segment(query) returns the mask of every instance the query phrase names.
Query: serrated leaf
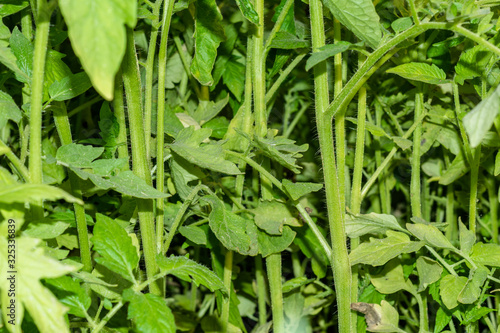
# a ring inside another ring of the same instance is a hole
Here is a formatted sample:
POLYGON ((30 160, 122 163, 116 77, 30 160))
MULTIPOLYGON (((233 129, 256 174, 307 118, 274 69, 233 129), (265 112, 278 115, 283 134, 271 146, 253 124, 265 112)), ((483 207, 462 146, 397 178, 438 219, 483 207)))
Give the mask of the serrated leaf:
POLYGON ((460 293, 466 284, 468 280, 466 277, 462 276, 446 275, 448 276, 443 277, 440 283, 440 295, 443 302, 445 306, 449 309, 455 308, 458 304, 458 297, 460 293))
MULTIPOLYGON (((256 237, 258 248, 258 252, 264 258, 274 253, 280 253, 287 249, 293 241, 297 233, 288 226, 284 226, 283 230, 281 235, 271 235, 266 232, 259 229, 256 225, 252 223, 248 226, 247 230, 251 238, 252 243, 256 237)), ((256 255, 256 253, 251 250, 250 253, 252 255, 256 255)), ((251 244, 255 247, 255 243, 251 244)))
POLYGON ((90 297, 77 281, 73 280, 70 276, 62 276, 55 279, 47 279, 46 282, 53 293, 57 296, 61 303, 69 307, 68 313, 75 315, 82 318, 86 318, 87 311, 91 304, 91 299, 90 297))
POLYGON ((283 179, 282 183, 285 189, 292 199, 293 200, 297 200, 306 195, 312 192, 317 192, 323 188, 322 184, 303 182, 293 182, 287 179, 283 179))
POLYGON ((371 238, 369 243, 364 242, 350 253, 350 263, 353 265, 361 263, 376 266, 384 265, 385 263, 403 253, 410 253, 418 250, 425 244, 422 242, 417 242, 411 241, 409 237, 403 233, 389 230, 386 232, 387 237, 380 239, 371 238))
POLYGON ((137 1, 131 0, 91 0, 83 2, 78 0, 60 0, 59 6, 68 28, 69 37, 74 50, 97 91, 107 100, 113 99, 114 79, 125 53, 126 41, 126 33, 125 24, 132 29, 136 23, 137 1))
POLYGON ((98 213, 96 216, 97 220, 93 230, 92 242, 94 245, 94 250, 102 256, 95 258, 96 262, 119 274, 129 281, 136 282, 134 271, 139 263, 139 257, 131 239, 123 227, 113 220, 108 217, 98 213))
MULTIPOLYGON (((16 262, 15 267, 16 272, 15 276, 16 288, 16 311, 15 326, 8 323, 11 318, 7 317, 7 312, 2 311, 5 326, 12 332, 21 332, 15 328, 20 327, 25 310, 28 310, 34 322, 41 333, 66 332, 70 332, 67 324, 65 320, 65 314, 68 309, 60 303, 56 297, 45 287, 41 284, 40 280, 44 278, 55 278, 76 270, 73 266, 64 265, 56 260, 45 255, 43 249, 39 247, 40 240, 27 237, 16 238, 16 257, 23 259, 16 262)), ((13 269, 6 266, 9 259, 7 255, 8 244, 6 238, 0 236, 0 276, 5 277, 0 280, 0 285, 2 304, 8 304, 13 297, 8 297, 10 282, 7 278, 12 276, 6 272, 13 269)))
POLYGON ((129 302, 127 318, 134 321, 137 331, 143 333, 176 333, 176 328, 175 319, 170 309, 163 298, 152 294, 148 294, 136 293, 130 289, 127 289, 124 293, 124 300, 129 302))
POLYGON ((251 1, 247 0, 236 0, 236 2, 242 13, 248 20, 255 24, 259 24, 259 18, 258 14, 255 10, 253 5, 251 1))
POLYGON ((254 215, 254 219, 257 226, 271 235, 281 235, 283 231, 283 227, 285 224, 295 226, 301 226, 297 218, 292 213, 291 209, 286 205, 277 201, 261 201, 257 207, 250 210, 254 215))
POLYGON ((490 270, 483 266, 479 266, 476 270, 471 270, 469 274, 469 278, 466 284, 459 294, 457 299, 459 303, 466 304, 471 304, 475 302, 479 298, 481 294, 481 288, 486 280, 490 270))
POLYGON ((310 47, 310 43, 306 40, 301 39, 293 34, 286 31, 280 31, 276 33, 275 37, 272 41, 270 47, 278 49, 291 49, 306 48, 310 47))
POLYGON ((220 43, 225 40, 224 29, 222 25, 222 16, 218 8, 215 0, 197 0, 196 5, 195 28, 195 54, 190 67, 191 72, 196 79, 203 85, 211 86, 213 83, 213 78, 211 74, 217 54, 217 49, 220 43))
MULTIPOLYGON (((229 101, 229 94, 226 94, 226 97, 221 99, 216 102, 212 101, 207 102, 205 101, 201 101, 198 107, 194 113, 193 112, 192 118, 195 120, 197 124, 202 125, 211 120, 222 111, 229 101)), ((184 116, 187 120, 186 114, 179 114, 178 112, 177 116, 182 122, 184 116)), ((187 124, 191 126, 193 124, 187 124)))
POLYGON ((345 217, 346 234, 350 237, 353 238, 362 236, 366 234, 385 233, 385 231, 390 230, 395 230, 405 232, 407 231, 399 225, 396 218, 392 215, 372 213, 368 214, 361 214, 355 215, 347 213, 345 217))
POLYGON ((417 291, 420 292, 424 291, 429 285, 437 281, 441 278, 441 274, 443 270, 442 266, 434 260, 426 257, 422 256, 417 259, 416 266, 419 278, 419 286, 417 291))
POLYGON ((223 202, 214 195, 212 195, 201 198, 212 206, 212 210, 209 216, 209 224, 211 229, 214 233, 219 241, 229 250, 235 251, 241 254, 250 254, 252 238, 247 233, 247 224, 252 222, 226 209, 223 202))
POLYGON ((455 248, 441 231, 434 226, 429 224, 422 224, 406 224, 407 229, 416 237, 421 240, 426 242, 429 245, 437 248, 441 248, 446 249, 455 250, 455 248))
POLYGON ((487 266, 500 267, 500 245, 491 243, 487 244, 480 242, 475 244, 472 248, 472 252, 470 256, 471 259, 478 264, 487 266))
POLYGON ((15 203, 30 203, 37 202, 41 200, 49 200, 53 201, 61 199, 71 203, 77 203, 83 205, 83 200, 74 197, 65 191, 59 188, 43 184, 14 184, 12 185, 3 185, 0 191, 0 203, 10 204, 15 203))
POLYGON ((85 72, 79 72, 81 73, 73 74, 67 76, 62 79, 51 84, 49 89, 49 93, 52 99, 56 101, 62 101, 74 98, 74 97, 78 96, 88 90, 92 85, 91 81, 85 72))
POLYGON ((366 42, 373 48, 377 47, 381 39, 382 35, 379 22, 379 17, 371 0, 346 0, 342 1, 330 0, 323 0, 324 5, 330 10, 337 20, 341 23, 348 29, 354 33, 357 37, 366 42))
POLYGON ((115 176, 110 177, 109 180, 113 185, 113 189, 118 192, 132 196, 137 198, 148 199, 159 198, 163 198, 170 197, 170 194, 161 192, 149 185, 142 179, 136 175, 131 171, 124 171, 115 176))
POLYGON ((485 69, 493 54, 480 44, 461 53, 460 58, 455 68, 457 75, 455 79, 458 83, 463 84, 465 80, 469 80, 483 75, 485 69))
POLYGON ((221 290, 225 295, 227 292, 222 281, 215 273, 204 266, 194 261, 183 256, 175 256, 165 257, 161 255, 157 255, 157 263, 162 274, 173 275, 185 281, 189 282, 193 281, 197 285, 203 285, 212 291, 221 290))
POLYGON ((295 145, 295 141, 281 137, 277 137, 270 139, 254 136, 254 139, 251 144, 262 151, 263 154, 297 174, 300 173, 300 167, 296 165, 296 159, 302 157, 301 153, 306 151, 310 145, 306 144, 299 146, 295 145))
POLYGON ((191 163, 210 170, 227 174, 239 174, 241 173, 237 166, 232 162, 225 160, 222 146, 218 143, 212 143, 201 146, 201 143, 210 136, 212 130, 206 129, 200 129, 195 131, 193 127, 188 127, 179 131, 175 143, 168 145, 172 150, 186 160, 191 163))
POLYGON ((474 148, 479 145, 493 124, 496 117, 500 110, 500 84, 492 94, 483 100, 471 111, 464 116, 463 123, 465 129, 469 137, 471 147, 474 148))
POLYGON ((478 307, 474 306, 468 311, 467 311, 463 317, 463 320, 461 321, 461 325, 468 325, 477 321, 484 317, 489 313, 494 311, 496 310, 491 308, 485 307, 478 307))
POLYGON ((8 121, 11 120, 18 124, 22 117, 22 113, 21 111, 10 95, 0 90, 0 110, 2 110, 0 113, 0 128, 4 128, 8 121))
POLYGON ((317 64, 327 59, 336 55, 337 54, 348 50, 351 45, 351 43, 345 41, 341 41, 334 44, 329 44, 322 47, 317 51, 312 53, 306 63, 305 69, 308 71, 317 64))
POLYGON ((425 83, 432 84, 440 84, 447 83, 446 76, 445 72, 434 64, 430 65, 425 63, 407 63, 392 68, 388 70, 387 69, 387 73, 392 73, 400 76, 404 78, 409 80, 413 80, 425 83))

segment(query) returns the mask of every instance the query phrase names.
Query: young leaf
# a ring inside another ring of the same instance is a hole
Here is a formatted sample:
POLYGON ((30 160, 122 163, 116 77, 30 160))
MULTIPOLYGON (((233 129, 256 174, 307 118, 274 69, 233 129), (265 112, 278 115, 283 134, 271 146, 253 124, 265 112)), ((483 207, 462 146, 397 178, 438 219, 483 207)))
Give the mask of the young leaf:
POLYGON ((413 25, 413 21, 411 17, 402 17, 392 22, 391 25, 392 29, 397 33, 399 33, 409 28, 413 25))
POLYGON ((211 205, 212 210, 209 216, 209 224, 211 229, 214 233, 219 241, 229 250, 235 251, 241 254, 248 254, 251 249, 251 239, 247 232, 247 224, 252 223, 252 222, 226 209, 223 202, 213 194, 202 198, 202 200, 207 202, 211 205))
POLYGON ((306 40, 300 39, 294 35, 288 32, 284 31, 277 32, 275 37, 272 41, 270 47, 278 49, 289 49, 308 48, 311 44, 306 40))
POLYGON ((176 333, 176 328, 175 319, 170 309, 163 298, 152 294, 147 294, 137 293, 130 289, 127 289, 123 295, 123 299, 129 302, 127 319, 131 319, 135 322, 137 331, 141 333, 176 333))
POLYGON ((351 45, 351 43, 344 41, 340 41, 340 42, 333 44, 326 45, 322 47, 317 51, 312 53, 312 54, 309 58, 306 63, 305 69, 308 71, 317 64, 327 59, 336 55, 337 54, 348 50, 351 45))
POLYGON ((296 165, 296 159, 302 157, 301 153, 306 151, 310 145, 306 144, 299 146, 295 145, 295 141, 281 137, 276 137, 272 139, 262 138, 254 135, 254 139, 251 143, 257 148, 261 150, 263 154, 297 174, 300 172, 300 167, 296 165))
POLYGON ((198 286, 203 285, 212 291, 221 290, 225 295, 227 292, 222 281, 215 273, 204 266, 192 260, 182 256, 175 256, 165 257, 161 255, 157 255, 157 260, 158 266, 162 274, 173 275, 182 280, 189 282, 193 281, 198 286))
POLYGON ((69 37, 74 50, 97 91, 107 100, 113 100, 114 79, 125 53, 126 39, 126 31, 124 24, 133 29, 136 23, 137 1, 131 0, 122 1, 118 0, 91 0, 83 2, 76 0, 60 0, 59 6, 68 28, 69 37))
POLYGON ((368 43, 373 48, 377 47, 381 39, 382 34, 379 23, 380 19, 371 0, 344 0, 340 1, 332 0, 323 0, 324 5, 330 10, 337 20, 356 35, 360 39, 368 43))
POLYGON ((371 238, 369 243, 364 242, 350 253, 350 262, 352 266, 359 263, 372 265, 373 266, 380 266, 392 259, 403 253, 410 253, 418 250, 425 244, 422 242, 413 242, 406 234, 390 230, 386 230, 387 237, 380 239, 371 238))
POLYGON ((463 304, 471 304, 475 302, 479 298, 481 294, 481 288, 486 280, 490 270, 483 266, 479 266, 476 270, 470 270, 469 278, 466 284, 458 296, 457 300, 463 304))
POLYGON ((440 84, 447 83, 446 76, 445 72, 440 68, 433 64, 429 65, 425 63, 407 63, 392 68, 386 71, 390 73, 396 74, 404 78, 409 80, 413 80, 425 83, 434 84, 440 84))
POLYGON ((23 35, 17 27, 13 29, 11 37, 9 42, 10 42, 11 49, 17 60, 16 61, 18 67, 27 77, 31 77, 32 70, 33 64, 34 48, 30 41, 23 35))
POLYGON ((443 302, 445 306, 449 309, 455 308, 458 304, 458 297, 461 291, 462 291, 468 280, 466 277, 462 276, 446 275, 448 276, 443 277, 440 283, 440 295, 443 302))
POLYGON ((277 201, 261 201, 257 207, 249 210, 255 214, 254 218, 256 225, 271 235, 281 235, 283 231, 283 227, 285 224, 295 226, 301 226, 301 225, 288 206, 277 201))
POLYGON ((455 250, 455 248, 450 242, 442 233, 441 231, 434 226, 429 224, 423 224, 420 223, 416 224, 406 224, 407 229, 416 237, 421 240, 426 242, 429 245, 438 248, 442 248, 446 249, 455 250))
POLYGON ((480 102, 473 110, 466 114, 463 120, 464 127, 469 137, 471 147, 474 148, 479 145, 493 124, 494 121, 500 110, 500 84, 492 94, 480 102))
MULTIPOLYGON (((45 255, 43 249, 39 247, 40 240, 27 237, 16 238, 16 257, 23 259, 16 262, 15 267, 17 274, 15 274, 16 292, 16 311, 15 326, 8 323, 11 318, 7 317, 7 312, 2 311, 5 326, 12 332, 21 332, 15 330, 16 325, 20 326, 23 320, 24 311, 28 310, 38 329, 42 333, 54 333, 52 332, 70 333, 69 328, 65 320, 65 314, 68 309, 60 303, 58 299, 45 287, 41 284, 40 280, 44 278, 55 278, 76 270, 73 266, 65 265, 52 258, 45 255)), ((8 267, 9 258, 7 254, 8 244, 6 237, 0 237, 0 275, 4 277, 0 282, 1 300, 8 300, 8 294, 11 282, 8 278, 13 275, 6 272, 11 271, 13 267, 8 267)))
POLYGON ((213 83, 213 78, 211 74, 217 54, 217 49, 220 43, 225 40, 224 29, 222 25, 222 16, 216 3, 215 0, 197 0, 196 5, 195 30, 195 54, 190 67, 191 72, 196 79, 203 85, 211 86, 213 83))
POLYGON ((487 244, 481 242, 477 242, 472 248, 472 252, 470 257, 475 263, 483 265, 496 267, 500 267, 500 246, 496 244, 491 243, 487 244))
POLYGON ((4 128, 8 121, 11 120, 18 124, 21 119, 22 114, 19 108, 10 95, 0 90, 0 110, 3 110, 0 113, 0 128, 4 128))
POLYGON ((255 10, 253 5, 251 1, 247 0, 236 0, 236 2, 242 13, 248 20, 255 24, 259 24, 259 18, 258 14, 255 10))
POLYGON ((292 199, 293 200, 298 200, 302 197, 312 192, 317 192, 323 188, 322 184, 302 182, 297 182, 295 183, 287 179, 283 179, 282 183, 285 189, 292 199))
POLYGON ((134 272, 139 262, 139 257, 131 239, 123 227, 122 227, 115 221, 104 215, 98 213, 96 223, 94 227, 94 236, 91 238, 94 245, 94 250, 102 256, 95 259, 98 263, 118 273, 126 279, 132 282, 136 281, 134 272))
POLYGON ((480 307, 474 306, 469 310, 467 311, 463 317, 463 320, 461 321, 461 325, 468 325, 477 321, 484 317, 489 313, 495 311, 495 309, 493 309, 486 307, 480 307))
POLYGON ((443 270, 442 266, 434 260, 427 257, 422 256, 417 259, 416 266, 419 278, 419 283, 418 292, 422 292, 431 284, 437 281, 441 278, 441 274, 443 270))
POLYGON ((182 129, 178 134, 175 143, 168 145, 174 152, 189 162, 204 168, 227 174, 238 174, 242 173, 234 163, 224 159, 224 154, 221 144, 216 143, 200 146, 201 143, 210 136, 212 130, 206 129, 200 129, 195 131, 192 126, 182 129))
POLYGON ((77 281, 73 280, 70 276, 62 276, 55 279, 47 279, 46 282, 49 288, 58 298, 61 302, 63 304, 69 307, 68 313, 75 315, 82 318, 86 318, 87 311, 91 304, 91 299, 90 297, 77 281))
POLYGON ((400 226, 396 219, 393 215, 381 214, 374 213, 366 214, 362 214, 354 215, 348 212, 345 217, 346 233, 350 238, 359 237, 368 234, 384 233, 388 230, 395 230, 403 232, 406 232, 406 230, 400 226))
POLYGON ((56 81, 51 85, 49 89, 49 93, 52 99, 56 101, 62 101, 74 98, 74 97, 78 96, 88 90, 92 85, 89 78, 85 72, 81 72, 76 74, 72 74, 63 78, 62 80, 56 81))

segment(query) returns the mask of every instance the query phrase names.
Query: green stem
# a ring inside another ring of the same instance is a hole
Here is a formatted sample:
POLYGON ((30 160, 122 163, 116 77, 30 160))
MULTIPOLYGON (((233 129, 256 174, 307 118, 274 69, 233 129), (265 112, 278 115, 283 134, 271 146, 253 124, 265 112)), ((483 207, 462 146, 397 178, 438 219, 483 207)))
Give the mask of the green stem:
POLYGON ((100 332, 111 318, 123 307, 124 303, 121 299, 106 315, 96 326, 92 331, 92 333, 96 333, 100 332))
POLYGON ((266 258, 267 270, 270 291, 271 295, 271 299, 273 322, 273 332, 280 333, 284 333, 284 320, 283 301, 282 290, 281 275, 282 268, 281 257, 281 253, 273 253, 266 258))
POLYGON ((474 149, 473 158, 471 165, 470 191, 469 204, 469 229, 472 233, 476 234, 476 212, 477 198, 478 182, 479 168, 481 152, 481 146, 474 149))
MULTIPOLYGON (((31 83, 31 91, 30 130, 29 153, 29 166, 30 182, 34 184, 43 184, 42 167, 42 109, 45 66, 49 32, 51 11, 47 8, 47 4, 45 0, 38 0, 37 12, 38 16, 35 37, 33 68, 31 83)), ((41 219, 43 216, 43 203, 40 201, 33 204, 33 219, 41 219)))
POLYGON ((495 179, 491 179, 486 182, 488 193, 490 208, 490 227, 492 231, 491 237, 492 237, 492 243, 499 244, 498 234, 499 236, 498 215, 498 208, 499 204, 497 190, 495 186, 495 179))
MULTIPOLYGON (((383 170, 378 180, 378 185, 380 198, 381 210, 382 214, 391 214, 391 208, 390 191, 388 190, 387 177, 385 176, 387 171, 383 170)), ((382 126, 382 116, 383 112, 382 107, 379 103, 375 103, 375 110, 376 126, 382 126)), ((375 151, 375 161, 378 169, 382 163, 382 152, 380 148, 375 151)), ((374 137, 374 140, 380 145, 380 137, 374 137)))
POLYGON ((420 24, 420 21, 418 17, 418 13, 417 13, 415 5, 414 0, 409 0, 410 7, 413 19, 415 24, 418 25, 420 24))
MULTIPOLYGON (((369 190, 378 177, 383 171, 391 160, 399 148, 396 144, 395 146, 376 170, 369 179, 364 186, 361 192, 361 198, 363 199, 367 194, 369 190)), ((403 137, 404 139, 408 139, 417 127, 423 120, 426 117, 427 113, 423 112, 420 116, 407 131, 403 137)))
MULTIPOLYGON (((173 8, 175 0, 167 0, 165 3, 165 7, 163 13, 161 39, 158 60, 158 90, 157 113, 156 150, 156 164, 157 168, 156 173, 156 186, 157 190, 163 193, 164 191, 164 174, 165 170, 164 163, 164 125, 165 103, 165 78, 167 58, 167 44, 173 8)), ((160 198, 156 200, 157 210, 156 219, 157 223, 156 227, 157 247, 157 252, 162 253, 164 230, 164 198, 160 198)))
MULTIPOLYGON (((152 183, 151 176, 145 151, 145 139, 143 121, 141 90, 141 85, 132 29, 127 28, 127 46, 125 56, 122 65, 124 86, 126 94, 129 120, 131 144, 133 168, 135 174, 149 185, 152 183)), ((138 211, 144 256, 145 260, 147 277, 154 276, 158 271, 156 260, 156 245, 154 220, 152 200, 146 199, 138 199, 138 211)), ((149 286, 150 292, 156 295, 162 295, 162 289, 159 282, 155 281, 149 286)))
MULTIPOLYGON (((74 209, 76 221, 80 253, 81 261, 83 265, 83 270, 87 272, 92 272, 92 262, 89 239, 84 206, 74 202, 74 209)), ((67 145, 73 142, 69 120, 65 104, 61 102, 55 102, 53 109, 54 122, 62 145, 67 145)), ((73 195, 79 199, 82 199, 82 193, 79 178, 70 170, 68 170, 71 188, 73 195)))
MULTIPOLYGON (((286 1, 271 31, 265 44, 264 57, 264 62, 266 59, 268 54, 271 49, 271 44, 275 37, 277 33, 281 28, 288 13, 290 9, 293 5, 294 4, 294 0, 286 0, 286 1)), ((259 24, 263 24, 261 21, 264 17, 259 15, 259 24)))
POLYGON ((492 52, 500 56, 500 48, 485 40, 478 35, 462 27, 448 23, 434 22, 429 22, 416 25, 401 33, 382 45, 372 53, 344 87, 341 92, 329 106, 325 111, 331 120, 339 111, 344 112, 346 107, 361 87, 369 78, 368 72, 384 55, 399 44, 417 36, 426 31, 432 29, 454 31, 470 39, 483 46, 492 52))
POLYGON ((266 296, 267 294, 265 279, 265 276, 262 261, 263 261, 262 257, 259 255, 255 257, 255 270, 257 289, 258 308, 259 318, 259 325, 265 325, 267 321, 266 296))
MULTIPOLYGON (((119 144, 118 149, 118 157, 123 158, 129 161, 130 157, 129 157, 127 137, 126 119, 124 103, 123 94, 123 90, 122 71, 120 67, 115 79, 113 104, 114 114, 117 120, 119 126, 119 130, 117 140, 119 144)), ((122 170, 129 170, 129 163, 127 163, 122 170)))
POLYGON ((453 89, 454 101, 455 107, 454 112, 455 110, 455 117, 457 124, 459 128, 462 141, 465 151, 465 157, 469 164, 471 163, 472 159, 472 153, 468 138, 464 128, 463 123, 460 118, 461 116, 461 106, 459 97, 460 97, 459 93, 458 84, 455 82, 452 83, 453 89))
POLYGON ((300 110, 296 113, 294 118, 290 124, 287 128, 283 135, 286 138, 288 138, 291 134, 295 128, 299 121, 310 106, 311 104, 308 102, 307 102, 303 104, 300 110))
POLYGON ((291 72, 301 61, 307 54, 308 53, 304 53, 297 56, 281 73, 278 78, 266 93, 265 98, 266 104, 268 104, 274 97, 278 89, 288 76, 291 72))
POLYGON ((232 280, 233 253, 233 251, 227 251, 225 256, 224 269, 224 274, 223 278, 224 286, 228 292, 228 297, 225 299, 223 301, 222 311, 221 314, 222 332, 227 332, 228 328, 230 309, 232 283, 231 278, 232 280))
POLYGON ((23 9, 21 13, 22 16, 21 19, 22 32, 25 37, 30 41, 32 40, 33 36, 33 28, 32 24, 31 11, 29 7, 23 9))
MULTIPOLYGON (((349 261, 346 239, 344 220, 344 208, 341 203, 340 192, 339 182, 335 160, 335 154, 333 146, 332 123, 331 118, 326 112, 329 101, 328 79, 327 74, 326 61, 314 66, 314 76, 316 115, 316 124, 319 138, 326 195, 326 199, 331 238, 332 249, 333 275, 336 288, 338 315, 338 332, 348 332, 351 327, 350 321, 351 317, 350 309, 351 295, 351 269, 349 261)), ((318 52, 321 47, 325 45, 325 35, 323 19, 323 10, 322 3, 318 0, 310 0, 311 31, 313 48, 313 52, 318 52)))
POLYGON ((411 179, 411 185, 410 192, 412 216, 418 217, 422 217, 421 196, 420 164, 420 149, 421 145, 422 123, 417 121, 423 112, 423 93, 419 87, 415 97, 415 102, 414 121, 417 125, 413 134, 413 142, 411 179))
POLYGON ((26 183, 30 181, 29 172, 28 170, 22 162, 2 140, 0 140, 0 155, 5 154, 6 156, 26 183))

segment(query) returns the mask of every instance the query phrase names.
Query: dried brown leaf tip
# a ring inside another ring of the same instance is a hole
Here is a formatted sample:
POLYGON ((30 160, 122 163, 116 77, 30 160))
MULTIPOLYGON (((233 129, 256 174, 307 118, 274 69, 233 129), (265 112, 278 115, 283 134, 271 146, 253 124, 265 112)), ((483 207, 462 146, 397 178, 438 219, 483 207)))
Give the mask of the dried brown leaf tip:
POLYGON ((356 302, 358 303, 351 303, 351 308, 352 310, 360 312, 364 314, 367 326, 368 329, 372 329, 374 328, 381 323, 381 317, 380 306, 376 307, 376 304, 373 304, 361 302, 356 302))

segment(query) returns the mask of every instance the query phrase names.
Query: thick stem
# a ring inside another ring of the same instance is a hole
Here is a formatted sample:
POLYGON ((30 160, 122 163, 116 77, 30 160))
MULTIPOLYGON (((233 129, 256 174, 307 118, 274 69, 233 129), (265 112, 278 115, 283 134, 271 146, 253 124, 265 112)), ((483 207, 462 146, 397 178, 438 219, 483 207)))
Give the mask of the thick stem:
POLYGON ((469 206, 469 229, 472 233, 476 234, 476 212, 477 198, 478 182, 479 168, 481 152, 481 146, 474 149, 473 155, 473 159, 470 166, 471 168, 470 189, 469 206))
MULTIPOLYGON (((47 6, 45 0, 39 0, 37 11, 38 15, 35 37, 35 41, 33 65, 33 69, 31 81, 31 91, 30 130, 29 153, 29 164, 30 182, 34 184, 43 184, 42 167, 42 111, 43 91, 45 67, 48 38, 50 26, 50 16, 51 12, 46 8, 47 6)), ((34 219, 41 219, 43 216, 43 203, 40 201, 32 205, 34 219)))
MULTIPOLYGON (((351 327, 350 323, 351 281, 351 272, 346 241, 344 218, 344 208, 341 203, 339 185, 333 145, 332 123, 331 118, 326 112, 329 103, 328 96, 329 94, 326 61, 315 66, 314 71, 316 115, 316 123, 321 153, 327 205, 332 247, 333 276, 336 287, 339 332, 348 332, 351 327)), ((325 45, 325 39, 322 3, 318 0, 310 0, 311 29, 313 48, 313 52, 317 52, 319 48, 325 45)))
POLYGON ((271 300, 273 320, 273 332, 280 333, 284 333, 284 323, 283 300, 282 292, 281 273, 281 253, 273 253, 266 258, 267 270, 269 285, 271 296, 271 300))
POLYGON ((28 170, 22 162, 2 140, 0 140, 0 149, 3 155, 4 153, 7 158, 21 176, 23 178, 24 182, 28 183, 30 181, 29 172, 28 170))
MULTIPOLYGON (((119 130, 117 140, 119 144, 118 149, 118 157, 123 158, 129 161, 129 157, 127 137, 126 119, 124 103, 123 94, 123 89, 122 72, 120 67, 115 79, 113 104, 114 114, 117 120, 119 126, 119 130)), ((129 163, 122 169, 125 170, 129 170, 129 163)))
POLYGON ((420 168, 420 150, 421 144, 422 124, 421 122, 417 122, 423 111, 423 93, 419 87, 417 92, 415 96, 415 102, 414 121, 417 125, 413 134, 413 144, 412 159, 411 184, 410 193, 411 201, 412 215, 416 217, 422 217, 421 198, 421 191, 420 168))
POLYGON ((231 297, 232 281, 231 282, 232 277, 233 255, 233 251, 227 251, 225 256, 224 269, 224 276, 223 278, 224 286, 228 291, 228 295, 227 299, 224 299, 223 302, 221 317, 222 328, 222 332, 227 332, 228 324, 229 320, 230 306, 231 297))
MULTIPOLYGON (((126 94, 129 120, 131 144, 133 168, 134 173, 149 185, 151 185, 151 176, 144 148, 145 144, 144 125, 143 121, 141 90, 141 85, 132 29, 127 28, 127 46, 125 56, 122 65, 124 87, 126 94)), ((142 241, 147 277, 149 278, 155 275, 158 271, 156 260, 156 249, 153 208, 152 201, 148 199, 138 199, 138 211, 142 241)), ((150 292, 157 295, 162 295, 162 290, 159 281, 154 281, 149 286, 150 292)))
POLYGON ((259 320, 259 325, 265 325, 267 321, 267 316, 266 299, 267 291, 263 266, 263 258, 259 255, 255 257, 255 270, 257 289, 258 308, 259 320))
MULTIPOLYGON (((84 264, 83 270, 87 272, 92 272, 92 262, 89 239, 84 206, 76 203, 73 203, 76 221, 79 245, 80 255, 83 266, 84 264)), ((53 110, 54 121, 62 145, 70 144, 73 142, 69 120, 65 104, 61 102, 55 102, 57 103, 53 110)), ((80 186, 80 179, 70 170, 68 170, 71 189, 74 196, 80 199, 82 198, 82 192, 80 186)))

